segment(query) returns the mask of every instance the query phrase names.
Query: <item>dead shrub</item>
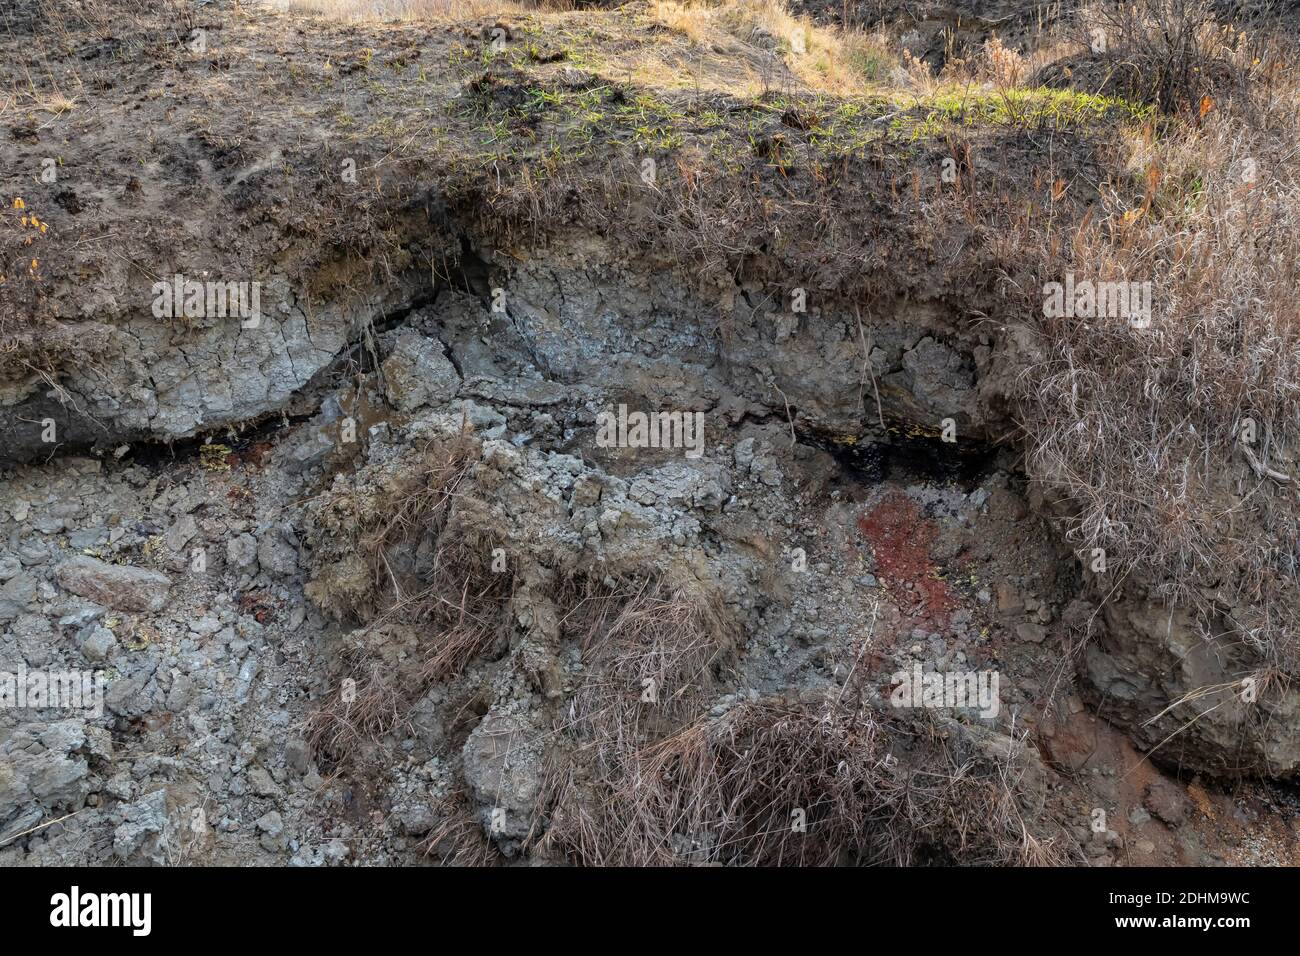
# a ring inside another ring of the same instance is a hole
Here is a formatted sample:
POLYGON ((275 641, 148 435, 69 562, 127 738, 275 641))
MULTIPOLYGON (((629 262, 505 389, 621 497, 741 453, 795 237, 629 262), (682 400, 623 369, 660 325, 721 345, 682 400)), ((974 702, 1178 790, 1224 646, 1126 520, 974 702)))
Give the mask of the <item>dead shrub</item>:
MULTIPOLYGON (((402 728, 411 706, 430 685, 458 674, 508 633, 514 573, 492 568, 492 547, 499 542, 471 501, 461 495, 461 486, 477 454, 478 444, 467 429, 452 439, 432 444, 420 454, 415 468, 407 460, 371 494, 359 515, 353 487, 338 489, 315 508, 323 524, 342 534, 315 555, 318 573, 323 563, 332 568, 339 553, 354 550, 366 569, 366 587, 344 593, 347 609, 370 622, 350 637, 341 668, 348 676, 309 720, 311 739, 325 754, 342 755, 356 745, 402 728)), ((317 601, 330 601, 340 611, 334 578, 317 575, 309 591, 317 601)))
POLYGON ((502 863, 503 857, 493 842, 487 837, 479 820, 475 818, 467 791, 458 790, 437 801, 433 809, 439 822, 421 842, 419 848, 424 856, 437 858, 442 865, 473 867, 493 866, 502 863))
POLYGON ((588 743, 598 763, 609 768, 628 748, 670 732, 696 716, 717 685, 717 669, 730 660, 735 649, 735 633, 717 603, 683 587, 671 587, 652 571, 626 575, 612 585, 587 579, 572 586, 563 600, 568 609, 561 623, 564 632, 576 639, 587 675, 578 690, 566 729, 588 743))
POLYGON ((831 702, 766 700, 742 703, 720 719, 699 719, 667 738, 627 753, 617 776, 593 784, 568 765, 553 768, 544 810, 550 824, 538 847, 580 864, 637 866, 699 864, 758 865, 913 864, 935 863, 1038 864, 1063 861, 1062 844, 1035 836, 1022 808, 1022 770, 945 739, 937 724, 924 722, 916 729, 890 723, 870 711, 831 702), (891 741, 908 740, 898 757, 890 752, 891 741))
POLYGON ((1256 71, 1257 48, 1252 35, 1219 18, 1210 0, 1138 0, 1134 2, 1106 2, 1090 7, 1079 20, 1079 39, 1107 74, 1101 85, 1108 91, 1157 105, 1163 112, 1197 116, 1216 100, 1248 94, 1256 71))
POLYGON ((1029 64, 1024 55, 1015 49, 1004 44, 998 37, 994 36, 983 44, 983 59, 989 78, 996 88, 1000 90, 1018 87, 1025 78, 1029 69, 1029 64))
POLYGON ((1129 170, 1141 189, 1106 188, 1093 218, 1070 236, 1047 241, 1038 251, 1040 277, 1151 283, 1152 313, 1149 327, 1135 327, 1126 314, 1043 318, 1040 298, 1034 302, 1042 357, 1020 377, 1021 406, 1030 442, 1029 470, 1050 492, 1068 500, 1068 534, 1083 550, 1105 549, 1111 588, 1135 571, 1174 601, 1231 607, 1257 639, 1300 666, 1293 615, 1279 613, 1300 561, 1294 544, 1300 536, 1300 309, 1291 293, 1300 277, 1300 184, 1288 155, 1300 125, 1294 98, 1271 106, 1261 127, 1254 106, 1244 115, 1225 108, 1197 129, 1173 129, 1165 137, 1138 136, 1129 143, 1129 170))

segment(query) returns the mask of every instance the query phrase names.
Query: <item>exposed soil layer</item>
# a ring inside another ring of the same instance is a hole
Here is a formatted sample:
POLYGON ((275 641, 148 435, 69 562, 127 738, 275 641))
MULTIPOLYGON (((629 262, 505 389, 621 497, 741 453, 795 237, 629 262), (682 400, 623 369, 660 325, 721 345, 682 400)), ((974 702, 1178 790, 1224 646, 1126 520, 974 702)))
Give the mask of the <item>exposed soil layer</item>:
MULTIPOLYGON (((9 724, 5 858, 11 861, 394 863, 419 860, 612 862, 569 840, 565 821, 611 786, 628 759, 607 733, 642 744, 766 720, 767 711, 873 715, 901 778, 871 781, 882 806, 909 775, 954 762, 979 778, 1007 759, 1015 769, 1006 801, 980 811, 1023 817, 1034 836, 1032 854, 1009 853, 1000 830, 964 853, 946 845, 936 818, 913 806, 911 829, 838 847, 835 861, 1179 863, 1289 861, 1295 852, 1292 799, 1282 790, 1169 776, 1083 707, 1072 688, 1071 633, 1060 617, 1082 586, 1077 563, 1030 508, 1012 455, 960 448, 936 439, 911 439, 904 468, 872 469, 793 438, 781 408, 753 408, 733 422, 708 412, 703 456, 684 458, 681 450, 597 447, 592 416, 609 401, 653 408, 648 394, 590 385, 557 388, 529 356, 500 379, 490 304, 449 292, 378 338, 372 371, 340 370, 320 386, 320 410, 227 439, 129 447, 119 459, 65 458, 11 472, 0 503, 12 563, 4 586, 8 644, 28 667, 91 664, 112 670, 104 718, 9 724), (927 673, 998 672, 998 715, 970 708, 900 711, 889 702, 913 667, 927 673), (165 574, 166 606, 104 607, 65 571, 76 555, 165 574), (647 678, 657 682, 660 707, 640 702, 647 678), (562 767, 585 782, 555 789, 562 767), (452 601, 450 618, 427 601, 452 601), (70 811, 71 819, 26 833, 70 811)), ((708 820, 684 820, 656 860, 687 863, 713 860, 708 820)), ((889 430, 859 444, 870 460, 890 461, 889 430)))
MULTIPOLYGON (((60 154, 58 191, 6 173, 0 409, 0 671, 93 672, 105 680, 97 708, 0 708, 0 863, 296 864, 499 863, 1291 864, 1300 859, 1300 808, 1288 783, 1300 761, 1287 688, 1259 708, 1219 708, 1171 743, 1159 715, 1196 687, 1233 687, 1240 662, 1201 637, 1207 618, 1167 606, 1137 577, 1117 597, 1061 533, 1063 509, 1026 475, 1016 387, 1042 346, 1015 316, 1017 276, 993 268, 998 238, 930 181, 949 144, 930 105, 652 88, 615 76, 620 53, 687 49, 632 9, 518 23, 506 55, 488 56, 479 23, 344 26, 267 13, 253 20, 217 2, 192 21, 106 37, 72 23, 56 54, 97 76, 88 107, 11 123, 0 156, 14 170, 60 154), (262 314, 158 318, 153 283, 178 274, 259 278, 262 314), (601 438, 618 410, 677 416, 661 442, 601 438), (207 28, 213 48, 187 53, 179 38, 207 28), (646 157, 666 177, 645 187, 646 157), (54 231, 28 237, 33 212, 54 231), (988 691, 954 701, 942 688, 988 691), (127 82, 118 57, 141 67, 127 82)), ((1036 167, 1039 130, 989 126, 969 138, 1005 163, 980 182, 996 207, 1015 210, 1056 182, 1095 183, 1108 112, 1054 141, 1052 177, 1036 167)), ((1089 215, 1081 184, 1053 212, 1068 223, 1089 215)), ((1194 696, 1167 720, 1198 714, 1194 696)))

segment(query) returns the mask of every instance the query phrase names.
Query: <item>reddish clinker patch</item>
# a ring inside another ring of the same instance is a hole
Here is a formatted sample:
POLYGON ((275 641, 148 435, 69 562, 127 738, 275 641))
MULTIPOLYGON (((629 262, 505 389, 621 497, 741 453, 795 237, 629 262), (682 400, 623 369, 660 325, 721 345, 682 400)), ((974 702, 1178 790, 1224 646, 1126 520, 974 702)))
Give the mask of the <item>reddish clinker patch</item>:
POLYGON ((938 576, 938 568, 928 554, 938 532, 933 522, 924 517, 916 503, 902 492, 889 492, 878 504, 858 518, 858 527, 874 551, 879 575, 890 589, 901 610, 917 623, 923 622, 935 628, 947 625, 949 616, 957 605, 957 600, 945 581, 938 576))

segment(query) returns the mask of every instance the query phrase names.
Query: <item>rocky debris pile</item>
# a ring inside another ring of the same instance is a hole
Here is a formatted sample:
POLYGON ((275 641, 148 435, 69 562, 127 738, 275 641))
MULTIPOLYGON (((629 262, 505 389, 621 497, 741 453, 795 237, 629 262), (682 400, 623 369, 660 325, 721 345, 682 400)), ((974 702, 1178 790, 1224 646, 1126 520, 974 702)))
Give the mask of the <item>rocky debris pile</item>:
POLYGON ((75 458, 11 473, 0 488, 0 566, 6 587, 0 671, 25 677, 28 697, 38 681, 49 681, 48 707, 0 707, 0 860, 51 863, 122 861, 162 864, 190 860, 247 862, 249 849, 239 836, 253 832, 251 811, 301 814, 323 782, 315 776, 285 706, 304 696, 301 688, 285 682, 308 616, 298 585, 284 583, 299 560, 279 520, 259 519, 255 514, 280 515, 296 484, 242 467, 207 468, 194 458, 167 468, 75 458), (85 691, 74 698, 52 695, 56 681, 66 678, 85 691))

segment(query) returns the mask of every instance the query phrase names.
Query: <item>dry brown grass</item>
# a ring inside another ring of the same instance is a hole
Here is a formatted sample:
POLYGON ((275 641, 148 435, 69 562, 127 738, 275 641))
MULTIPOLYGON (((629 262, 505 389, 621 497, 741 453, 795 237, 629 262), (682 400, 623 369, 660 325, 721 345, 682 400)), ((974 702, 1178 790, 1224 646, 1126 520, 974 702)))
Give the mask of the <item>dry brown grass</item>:
POLYGON ((1132 572, 1174 600, 1232 608, 1249 640, 1295 667, 1300 661, 1292 606, 1300 521, 1300 306, 1292 293, 1300 277, 1300 185, 1293 156, 1300 132, 1294 52, 1287 42, 1275 39, 1271 46, 1256 46, 1255 85, 1218 90, 1192 116, 1131 137, 1091 219, 1069 234, 1023 234, 1008 240, 1038 258, 1037 274, 1046 282, 1072 271, 1079 279, 1151 281, 1154 294, 1152 327, 1133 329, 1124 318, 1038 319, 1043 359, 1025 372, 1021 384, 1031 474, 1070 503, 1069 533, 1082 549, 1104 548, 1111 568, 1103 592, 1132 572), (1249 421, 1258 431, 1254 444, 1241 441, 1249 421))
MULTIPOLYGON (((859 91, 883 76, 897 57, 883 37, 859 31, 841 31, 816 25, 809 18, 793 15, 781 0, 725 0, 718 2, 651 0, 646 11, 651 20, 688 39, 706 55, 725 54, 706 71, 697 71, 696 77, 719 71, 728 60, 737 62, 742 69, 729 72, 728 91, 733 93, 793 85, 836 93, 859 91)), ((400 20, 458 20, 490 16, 520 16, 532 13, 568 12, 578 8, 572 0, 273 0, 278 9, 319 14, 349 21, 400 20)), ((660 60, 653 49, 625 51, 621 65, 641 81, 681 85, 683 71, 692 71, 689 59, 660 60)), ((586 7, 586 16, 596 12, 586 7)))
POLYGON ((314 504, 317 512, 338 535, 319 556, 318 572, 340 552, 355 553, 363 564, 369 585, 340 591, 336 578, 319 574, 309 587, 319 603, 368 622, 350 637, 339 686, 308 721, 314 745, 341 761, 354 747, 403 727, 411 705, 431 685, 457 675, 508 632, 508 612, 514 585, 513 569, 494 570, 492 552, 498 541, 477 519, 477 512, 459 496, 468 471, 477 456, 479 446, 467 427, 450 440, 432 442, 413 462, 407 461, 368 497, 368 505, 358 516, 356 488, 339 488, 314 504))
POLYGON ((311 716, 309 726, 313 746, 340 760, 355 747, 397 731, 410 731, 406 714, 428 687, 456 676, 510 633, 508 612, 514 580, 510 573, 493 571, 479 548, 461 543, 455 526, 439 534, 419 591, 349 637, 341 669, 345 680, 311 716))
POLYGON ((742 700, 720 718, 703 715, 721 691, 716 667, 731 660, 733 639, 719 608, 651 583, 633 591, 603 591, 573 607, 588 673, 560 727, 563 744, 553 748, 529 844, 538 854, 584 865, 796 865, 958 863, 1039 864, 1065 861, 1067 841, 1031 820, 1042 788, 1027 752, 1007 737, 1005 751, 973 743, 985 732, 922 720, 913 725, 879 715, 867 701, 866 673, 851 669, 849 683, 822 698, 742 700), (648 678, 662 691, 655 701, 639 696, 648 678))
POLYGON ((435 804, 434 811, 440 822, 421 842, 420 849, 424 856, 435 857, 444 865, 474 867, 498 865, 503 861, 502 855, 484 832, 482 825, 472 812, 469 794, 462 790, 450 794, 435 804))
POLYGON ((1121 89, 1130 96, 1157 104, 1164 112, 1197 112, 1204 97, 1219 99, 1232 95, 1249 95, 1254 81, 1252 66, 1257 52, 1252 33, 1219 17, 1211 0, 1137 0, 1133 2, 1103 2, 1091 4, 1078 17, 1074 31, 1082 47, 1087 48, 1121 89))
POLYGON ((334 19, 362 22, 369 21, 447 19, 513 15, 541 11, 560 11, 573 9, 575 5, 571 0, 270 0, 269 6, 290 12, 319 14, 334 19))
POLYGON ((1063 861, 1062 845, 1035 835, 1022 804, 1022 767, 956 748, 930 724, 914 730, 889 725, 868 710, 834 702, 762 700, 740 704, 722 718, 697 720, 667 738, 626 753, 619 775, 591 784, 569 764, 554 768, 546 798, 549 826, 539 848, 585 865, 795 865, 963 863, 968 864, 1040 864, 1063 861), (911 737, 901 760, 890 749, 911 737))
POLYGON ((655 575, 643 572, 636 576, 628 575, 614 588, 588 581, 569 598, 562 627, 577 640, 588 675, 575 696, 572 725, 592 731, 598 759, 604 759, 631 741, 643 740, 695 716, 716 685, 715 668, 734 653, 735 635, 717 604, 666 585, 655 575), (644 706, 642 698, 654 697, 653 706, 644 706))
MULTIPOLYGON (((689 38, 696 46, 711 47, 739 41, 750 57, 765 51, 804 88, 841 94, 862 92, 883 76, 896 57, 884 37, 859 31, 845 31, 816 25, 809 17, 793 15, 781 0, 725 0, 719 3, 681 2, 677 0, 653 0, 649 14, 659 22, 689 38)), ((769 85, 786 85, 770 74, 764 80, 769 85)))

